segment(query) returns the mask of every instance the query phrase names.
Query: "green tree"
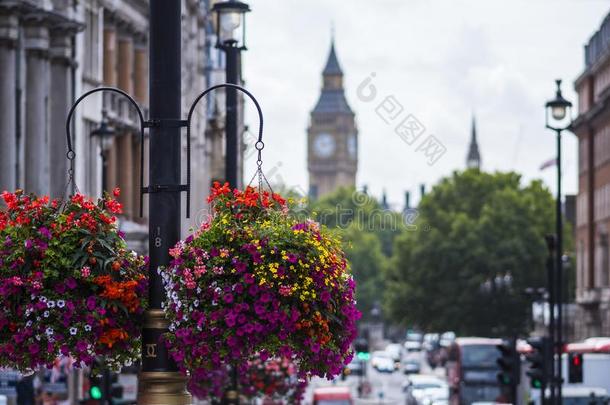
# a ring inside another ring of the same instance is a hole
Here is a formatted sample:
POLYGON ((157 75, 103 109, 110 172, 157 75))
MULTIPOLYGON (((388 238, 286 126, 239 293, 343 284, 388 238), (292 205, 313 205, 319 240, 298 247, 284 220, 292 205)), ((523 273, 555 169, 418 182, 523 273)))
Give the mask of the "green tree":
POLYGON ((312 215, 321 223, 331 228, 335 228, 339 230, 344 241, 347 258, 350 264, 352 273, 357 284, 356 295, 358 309, 362 312, 365 319, 369 316, 375 302, 382 302, 383 298, 384 282, 383 278, 395 238, 402 230, 402 217, 398 214, 384 209, 377 200, 352 188, 340 188, 334 192, 310 203, 306 213, 312 215))
POLYGON ((544 236, 554 231, 554 199, 539 180, 523 186, 517 173, 486 173, 475 170, 468 170, 444 179, 424 197, 418 208, 417 229, 403 232, 396 240, 395 253, 386 273, 385 290, 385 309, 394 321, 406 324, 414 324, 426 330, 453 330, 461 334, 504 335, 526 331, 530 303, 523 293, 526 287, 543 287, 546 279, 545 262, 547 254, 544 236), (485 282, 500 277, 505 279, 512 277, 510 288, 496 288, 485 282))

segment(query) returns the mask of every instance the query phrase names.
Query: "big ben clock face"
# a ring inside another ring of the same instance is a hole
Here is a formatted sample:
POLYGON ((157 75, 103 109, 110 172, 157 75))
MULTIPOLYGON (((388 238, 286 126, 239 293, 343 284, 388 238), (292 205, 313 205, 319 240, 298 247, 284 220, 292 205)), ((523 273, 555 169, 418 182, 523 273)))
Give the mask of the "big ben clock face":
POLYGON ((357 141, 356 134, 352 134, 348 136, 347 141, 347 148, 350 158, 355 159, 357 158, 357 141))
POLYGON ((327 133, 319 133, 314 139, 313 143, 313 147, 315 155, 321 158, 328 158, 334 153, 335 149, 335 141, 333 136, 327 133))

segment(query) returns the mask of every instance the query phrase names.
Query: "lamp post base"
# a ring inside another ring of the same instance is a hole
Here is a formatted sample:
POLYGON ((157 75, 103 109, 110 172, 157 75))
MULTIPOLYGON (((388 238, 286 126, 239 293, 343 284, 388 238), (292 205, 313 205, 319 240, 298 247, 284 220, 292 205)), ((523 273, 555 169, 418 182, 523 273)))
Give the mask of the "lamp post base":
POLYGON ((172 372, 141 372, 139 376, 138 393, 138 405, 188 405, 192 404, 192 397, 186 388, 187 378, 178 372, 170 371, 172 372))

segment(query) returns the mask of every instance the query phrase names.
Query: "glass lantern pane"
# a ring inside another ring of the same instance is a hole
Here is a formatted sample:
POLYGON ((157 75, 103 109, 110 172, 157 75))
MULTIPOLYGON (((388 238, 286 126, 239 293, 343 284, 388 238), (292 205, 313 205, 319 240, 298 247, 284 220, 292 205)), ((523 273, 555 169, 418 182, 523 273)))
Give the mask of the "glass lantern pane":
POLYGON ((236 32, 238 27, 240 27, 241 23, 241 12, 232 11, 230 12, 224 12, 220 14, 220 31, 221 41, 237 40, 238 33, 236 32))
POLYGON ((553 106, 551 110, 552 115, 554 119, 559 120, 561 120, 565 118, 566 114, 566 107, 564 106, 553 106))

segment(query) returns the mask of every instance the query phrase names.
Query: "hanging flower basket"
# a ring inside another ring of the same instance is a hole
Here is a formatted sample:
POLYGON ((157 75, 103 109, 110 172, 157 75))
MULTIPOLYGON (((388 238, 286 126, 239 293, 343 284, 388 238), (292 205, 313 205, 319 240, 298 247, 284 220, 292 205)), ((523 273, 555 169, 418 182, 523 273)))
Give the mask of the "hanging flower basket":
MULTIPOLYGON (((280 401, 290 404, 300 404, 307 385, 307 380, 298 377, 298 371, 296 366, 289 358, 272 358, 264 359, 257 355, 249 361, 240 363, 237 374, 238 388, 240 396, 250 399, 265 399, 275 401, 280 401)), ((214 403, 222 402, 222 398, 226 390, 230 389, 231 381, 231 372, 227 366, 216 370, 216 379, 200 380, 195 384, 191 383, 189 387, 191 393, 200 399, 206 399, 214 403)))
POLYGON ((116 226, 115 214, 120 213, 121 205, 109 196, 95 203, 79 193, 63 203, 44 197, 4 192, 2 196, 7 207, 6 211, 0 211, 0 367, 10 367, 25 371, 52 365, 58 355, 72 356, 77 364, 92 365, 95 356, 103 356, 107 365, 115 368, 139 358, 139 341, 141 320, 146 294, 145 259, 127 250, 126 244, 116 226))
POLYGON ((273 358, 263 361, 259 356, 254 359, 250 361, 246 373, 241 375, 239 381, 242 388, 241 392, 247 396, 252 398, 257 397, 277 401, 281 401, 288 404, 300 404, 307 385, 307 381, 297 376, 297 370, 295 364, 286 358, 273 358))
POLYGON ((209 201, 213 203, 214 216, 193 235, 178 243, 169 253, 173 258, 170 268, 161 270, 167 293, 166 312, 171 322, 167 340, 170 353, 183 372, 190 372, 192 389, 201 381, 216 378, 222 365, 241 365, 259 352, 265 358, 269 356, 285 357, 295 361, 300 377, 315 375, 325 377, 337 375, 351 358, 350 345, 356 334, 355 323, 360 314, 355 307, 353 279, 347 271, 348 266, 339 240, 325 228, 310 220, 299 221, 289 215, 286 201, 280 196, 249 187, 243 192, 215 182, 209 201))

